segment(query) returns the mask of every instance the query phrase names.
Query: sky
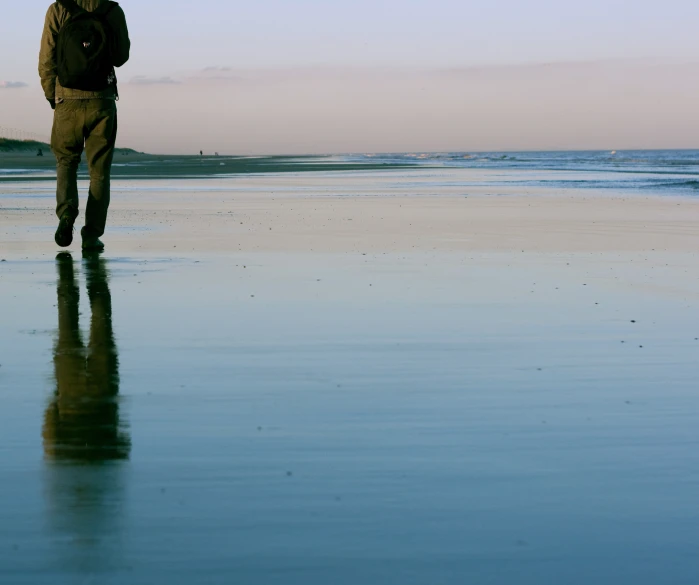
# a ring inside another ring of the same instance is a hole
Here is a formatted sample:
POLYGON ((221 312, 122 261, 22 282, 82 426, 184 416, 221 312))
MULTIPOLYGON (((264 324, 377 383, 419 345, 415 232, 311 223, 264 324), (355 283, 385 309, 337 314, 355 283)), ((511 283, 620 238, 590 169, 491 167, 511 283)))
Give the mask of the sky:
MULTIPOLYGON (((475 2, 447 0, 261 1, 250 3, 216 0, 122 0, 132 39, 132 58, 120 71, 120 145, 153 152, 189 153, 201 150, 232 154, 600 148, 699 148, 699 118, 694 111, 699 100, 699 2, 686 0, 646 1, 592 0, 582 3, 541 0, 495 0, 475 2)), ((51 112, 41 92, 36 71, 39 40, 48 1, 24 0, 3 6, 0 44, 0 124, 43 135, 50 134, 51 112)))

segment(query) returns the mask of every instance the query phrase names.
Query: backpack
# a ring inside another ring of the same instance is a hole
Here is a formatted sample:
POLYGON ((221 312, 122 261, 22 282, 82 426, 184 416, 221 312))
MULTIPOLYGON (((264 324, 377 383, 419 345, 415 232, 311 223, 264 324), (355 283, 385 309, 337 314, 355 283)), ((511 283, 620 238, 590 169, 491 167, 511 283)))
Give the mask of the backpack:
POLYGON ((109 25, 106 21, 106 16, 118 3, 110 1, 104 2, 93 12, 86 11, 73 0, 57 0, 69 13, 68 18, 59 31, 56 44, 57 52, 57 74, 60 85, 66 88, 88 91, 102 91, 116 81, 112 60, 112 33, 109 25))

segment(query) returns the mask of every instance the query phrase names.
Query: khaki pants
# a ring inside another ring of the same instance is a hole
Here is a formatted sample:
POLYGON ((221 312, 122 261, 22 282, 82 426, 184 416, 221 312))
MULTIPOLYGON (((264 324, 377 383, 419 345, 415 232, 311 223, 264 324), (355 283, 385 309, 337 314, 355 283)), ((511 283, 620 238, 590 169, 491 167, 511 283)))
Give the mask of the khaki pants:
POLYGON ((86 235, 98 237, 104 234, 110 198, 110 175, 117 132, 117 113, 115 100, 107 99, 77 99, 64 101, 56 105, 51 142, 51 147, 57 159, 57 205, 56 212, 59 218, 68 210, 77 217, 79 205, 77 182, 77 172, 83 149, 86 153, 90 177, 90 185, 85 214, 86 235))

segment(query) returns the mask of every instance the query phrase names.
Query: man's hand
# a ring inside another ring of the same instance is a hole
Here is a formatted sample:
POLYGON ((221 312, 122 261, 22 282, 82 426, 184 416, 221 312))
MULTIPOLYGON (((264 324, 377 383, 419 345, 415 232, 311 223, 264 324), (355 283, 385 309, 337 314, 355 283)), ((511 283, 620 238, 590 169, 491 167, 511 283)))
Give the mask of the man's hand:
POLYGON ((49 103, 53 111, 56 107, 56 101, 55 99, 51 99, 47 98, 47 100, 49 103))

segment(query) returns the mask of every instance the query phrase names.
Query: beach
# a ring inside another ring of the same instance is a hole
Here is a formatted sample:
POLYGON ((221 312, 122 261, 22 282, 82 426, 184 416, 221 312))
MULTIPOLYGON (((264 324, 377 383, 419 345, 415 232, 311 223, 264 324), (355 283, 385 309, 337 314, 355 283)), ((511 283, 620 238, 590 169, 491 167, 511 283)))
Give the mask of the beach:
POLYGON ((6 157, 0 186, 0 396, 0 478, 5 496, 0 504, 0 580, 19 584, 80 582, 308 584, 539 583, 694 584, 699 573, 696 494, 699 486, 699 397, 699 199, 682 176, 666 191, 634 185, 612 183, 613 165, 594 170, 591 186, 577 187, 581 169, 480 165, 471 169, 436 158, 311 158, 135 157, 115 168, 104 254, 82 256, 78 236, 66 255, 57 256, 51 165, 6 157))

